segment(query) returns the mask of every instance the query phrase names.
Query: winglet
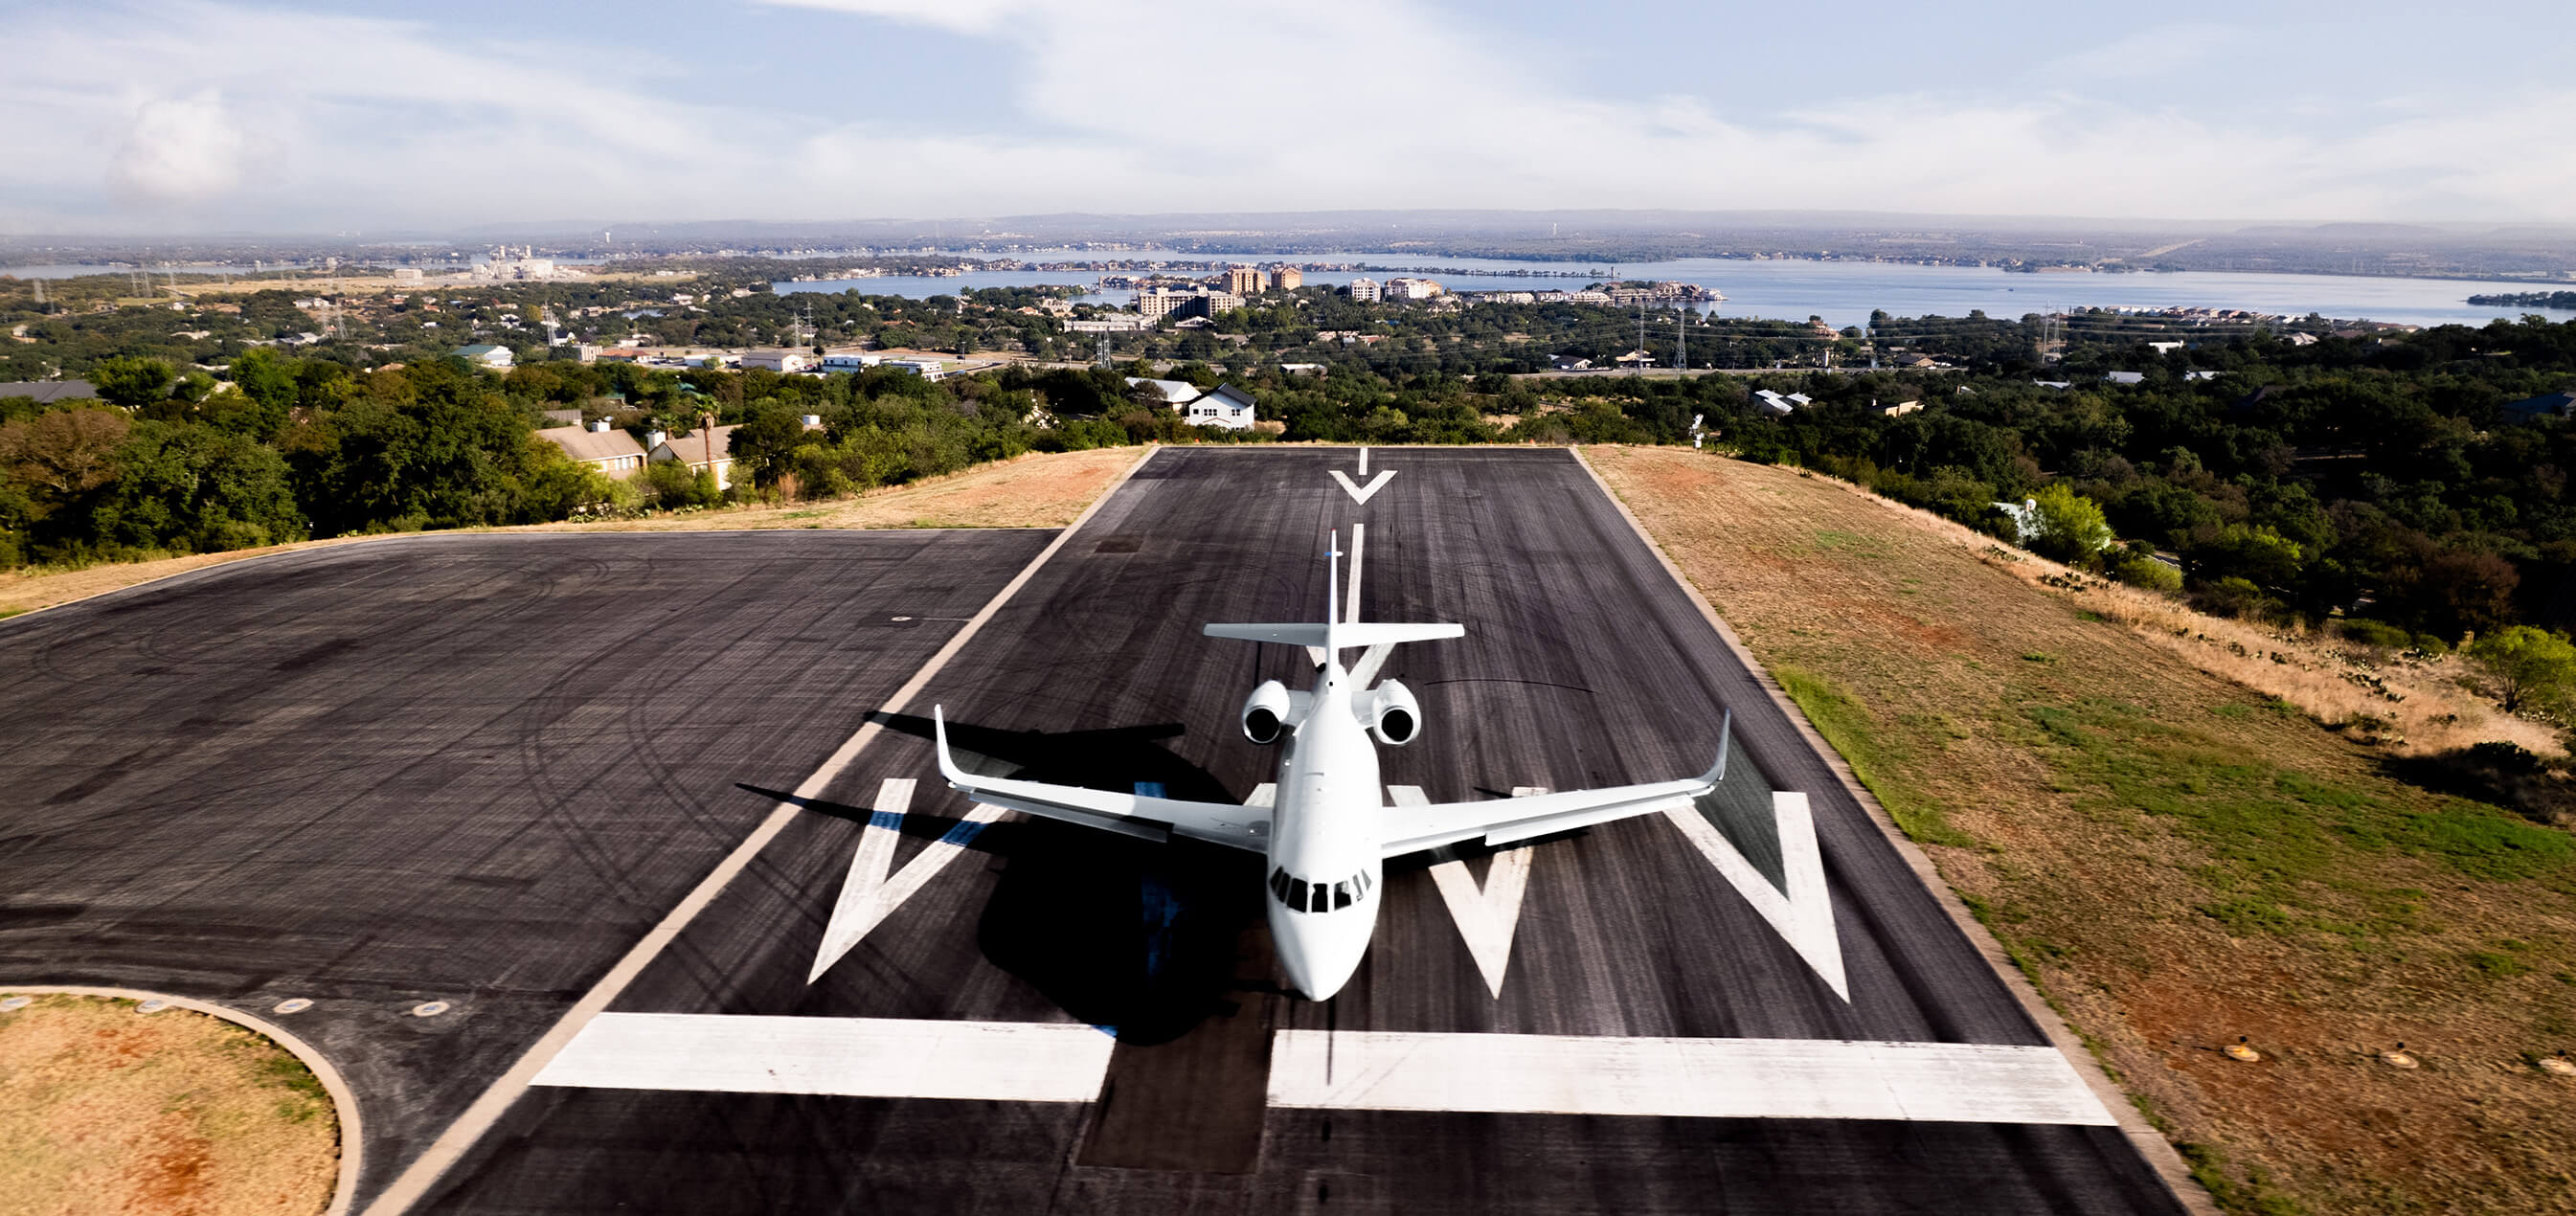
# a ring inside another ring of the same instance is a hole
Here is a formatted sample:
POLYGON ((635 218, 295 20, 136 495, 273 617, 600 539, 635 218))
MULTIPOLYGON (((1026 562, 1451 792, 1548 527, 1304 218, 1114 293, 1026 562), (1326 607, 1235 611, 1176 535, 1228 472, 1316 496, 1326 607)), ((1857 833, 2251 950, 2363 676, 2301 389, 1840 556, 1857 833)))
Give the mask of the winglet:
POLYGON ((1728 708, 1724 713, 1721 729, 1721 741, 1713 768, 1701 776, 1701 782, 1713 786, 1723 781, 1727 766, 1731 741, 1732 709, 1728 708))
POLYGON ((951 756, 944 724, 944 706, 934 705, 935 748, 939 770, 951 787, 962 791, 970 788, 969 777, 956 764, 951 756))

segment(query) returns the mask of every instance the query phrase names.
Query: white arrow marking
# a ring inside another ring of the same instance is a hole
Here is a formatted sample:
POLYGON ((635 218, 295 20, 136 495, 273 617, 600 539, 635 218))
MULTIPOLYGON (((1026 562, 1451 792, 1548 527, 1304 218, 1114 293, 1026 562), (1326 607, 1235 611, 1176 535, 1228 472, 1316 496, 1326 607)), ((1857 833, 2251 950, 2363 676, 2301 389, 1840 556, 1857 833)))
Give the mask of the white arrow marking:
MULTIPOLYGON (((1433 865, 1429 872, 1491 994, 1499 999, 1521 908, 1527 891, 1533 849, 1515 848, 1493 854, 1481 888, 1463 861, 1452 860, 1433 865)), ((1418 786, 1389 786, 1390 800, 1398 806, 1426 806, 1429 800, 1418 786)), ((1548 792, 1545 787, 1514 787, 1513 798, 1548 792)))
POLYGON ((1363 505, 1394 476, 1394 470, 1382 470, 1364 487, 1354 483, 1349 475, 1335 468, 1330 474, 1357 503, 1363 505))
POLYGON ((1004 808, 980 804, 938 840, 931 843, 888 878, 901 824, 916 789, 915 779, 884 779, 870 821, 864 828, 808 980, 816 981, 877 925, 962 854, 982 828, 998 819, 1004 808))
POLYGON ((1368 476, 1368 447, 1363 446, 1359 449, 1358 462, 1358 476, 1363 477, 1368 476))
POLYGON ((1776 887, 1712 824, 1690 804, 1667 811, 1666 816, 1792 948, 1848 1003, 1850 996, 1807 795, 1797 792, 1774 792, 1773 803, 1787 892, 1776 887))

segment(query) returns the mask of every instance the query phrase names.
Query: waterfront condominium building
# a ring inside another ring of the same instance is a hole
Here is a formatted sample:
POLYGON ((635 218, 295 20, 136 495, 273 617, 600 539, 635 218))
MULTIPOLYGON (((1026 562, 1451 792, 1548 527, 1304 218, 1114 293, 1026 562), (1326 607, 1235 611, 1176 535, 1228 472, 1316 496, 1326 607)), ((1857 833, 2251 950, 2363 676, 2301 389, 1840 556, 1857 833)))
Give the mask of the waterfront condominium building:
POLYGON ((1381 287, 1376 281, 1363 277, 1354 279, 1346 286, 1349 297, 1355 302, 1378 302, 1381 298, 1381 287))

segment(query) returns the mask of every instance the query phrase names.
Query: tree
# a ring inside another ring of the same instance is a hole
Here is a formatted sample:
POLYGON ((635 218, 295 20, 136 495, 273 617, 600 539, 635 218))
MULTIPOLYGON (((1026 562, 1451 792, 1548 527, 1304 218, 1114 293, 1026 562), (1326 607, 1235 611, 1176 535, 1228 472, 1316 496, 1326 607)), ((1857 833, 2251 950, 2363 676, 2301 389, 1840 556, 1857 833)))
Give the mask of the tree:
POLYGON ((208 552, 259 546, 304 538, 306 528, 289 486, 287 465, 275 450, 243 437, 202 425, 145 421, 135 424, 130 438, 115 453, 119 476, 92 513, 92 529, 97 539, 105 544, 140 549, 175 548, 185 551, 208 552))
POLYGON ((2033 551, 2071 565, 2089 568, 2098 562, 2101 551, 2110 546, 2114 538, 2100 507, 2090 499, 2076 494, 2062 484, 2051 484, 2032 495, 2037 504, 2035 518, 2036 530, 2029 543, 2033 551))
POLYGON ((2468 654, 2496 680, 2503 708, 2509 713, 2531 708, 2554 710, 2564 708, 2576 686, 2576 647, 2564 634, 2518 625, 2479 637, 2469 648, 2468 654))
POLYGON ((140 407, 165 399, 176 375, 171 366, 159 360, 136 357, 120 357, 102 360, 92 367, 87 378, 102 399, 130 408, 140 407))
POLYGON ((211 411, 210 421, 228 430, 262 440, 273 437, 286 423, 299 397, 299 385, 293 368, 269 348, 253 347, 235 359, 228 370, 236 391, 211 411))

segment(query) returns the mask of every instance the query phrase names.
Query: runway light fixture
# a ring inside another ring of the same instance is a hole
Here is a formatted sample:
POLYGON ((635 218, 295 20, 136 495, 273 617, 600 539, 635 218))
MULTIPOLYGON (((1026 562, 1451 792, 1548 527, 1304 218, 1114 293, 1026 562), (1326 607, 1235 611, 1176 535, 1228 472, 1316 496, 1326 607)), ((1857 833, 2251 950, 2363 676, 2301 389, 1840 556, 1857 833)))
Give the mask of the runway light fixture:
POLYGON ((434 1017, 448 1011, 451 1007, 449 1003, 444 1001, 428 1001, 415 1006, 410 1011, 413 1016, 420 1018, 434 1017))
POLYGON ((2541 1059, 2538 1064, 2544 1071, 2563 1076, 2576 1076, 2576 1062, 2562 1056, 2553 1056, 2541 1059))
POLYGON ((274 1013, 281 1014, 294 1014, 310 1008, 313 1003, 310 999, 298 997, 282 1001, 272 1008, 274 1013))
POLYGON ((13 995, 0 1000, 0 1012, 12 1012, 26 1007, 33 1002, 31 997, 13 995))
POLYGON ((2377 1058, 2382 1062, 2395 1068, 2412 1070, 2420 1067, 2420 1061, 2405 1050, 2405 1045, 2401 1040, 2391 1049, 2378 1053, 2377 1058))
POLYGON ((152 998, 141 1001, 136 1008, 136 1012, 143 1014, 151 1014, 160 1012, 170 1007, 172 1003, 167 1000, 159 998, 152 998))
POLYGON ((2223 1053, 2232 1059, 2244 1062, 2258 1062, 2263 1058, 2258 1051, 2250 1047, 2249 1040, 2250 1036, 2240 1036, 2238 1041, 2223 1048, 2223 1053))

